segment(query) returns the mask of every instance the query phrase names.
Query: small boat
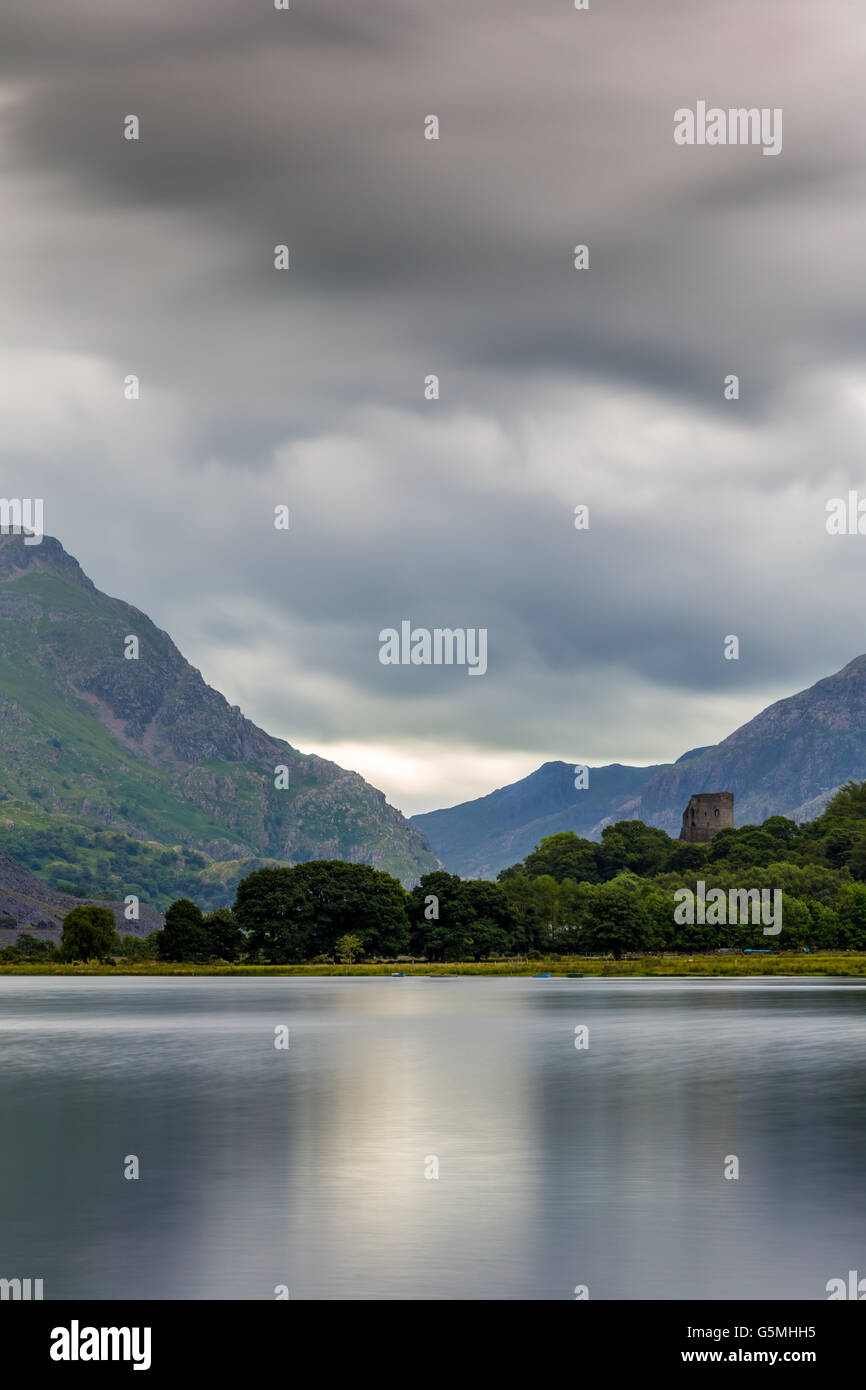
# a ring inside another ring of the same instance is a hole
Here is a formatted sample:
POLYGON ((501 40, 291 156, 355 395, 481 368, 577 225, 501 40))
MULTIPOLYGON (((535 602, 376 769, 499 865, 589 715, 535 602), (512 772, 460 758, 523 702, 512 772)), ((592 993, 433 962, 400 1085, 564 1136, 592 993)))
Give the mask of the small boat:
POLYGON ((405 978, 405 972, 391 972, 391 978, 405 978))
POLYGON ((549 971, 548 973, 538 974, 534 975, 533 978, 551 978, 549 971))
POLYGON ((566 978, 585 978, 585 976, 581 973, 570 973, 566 978))

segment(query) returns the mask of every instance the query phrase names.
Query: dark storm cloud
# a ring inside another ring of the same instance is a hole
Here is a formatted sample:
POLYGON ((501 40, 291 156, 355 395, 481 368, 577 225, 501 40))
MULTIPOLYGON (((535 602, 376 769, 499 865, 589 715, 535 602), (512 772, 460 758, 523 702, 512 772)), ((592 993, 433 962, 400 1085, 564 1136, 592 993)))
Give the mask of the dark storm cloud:
POLYGON ((328 46, 347 52, 387 48, 417 26, 410 8, 394 0, 362 6, 343 0, 339 4, 293 2, 291 16, 274 16, 271 5, 249 5, 240 0, 185 0, 181 6, 173 0, 117 0, 76 0, 72 5, 66 0, 5 0, 3 18, 4 49, 0 58, 0 71, 44 73, 52 70, 67 73, 78 65, 93 66, 106 62, 129 65, 179 58, 197 62, 211 53, 238 52, 261 45, 291 49, 328 46))
POLYGON ((866 649, 866 633, 845 595, 859 560, 823 533, 824 499, 860 482, 864 401, 863 163, 859 140, 866 104, 858 63, 863 24, 841 0, 740 3, 704 10, 687 2, 598 4, 585 15, 558 1, 294 3, 288 15, 245 2, 70 0, 63 4, 7 3, 0 15, 0 156, 14 217, 0 227, 0 292, 7 307, 5 495, 24 470, 42 486, 61 538, 100 585, 152 611, 214 683, 231 684, 252 715, 297 743, 394 744, 425 734, 435 744, 653 762, 722 735, 767 697, 812 679, 866 649), (419 625, 488 625, 491 669, 483 681, 379 665, 377 632, 407 616, 419 625), (784 108, 784 152, 675 147, 673 111, 696 102, 784 108), (281 500, 294 509, 289 546, 275 545, 268 518, 281 500), (140 374, 143 400, 131 407, 118 398, 125 374, 140 374), (742 663, 719 660, 726 632, 742 637, 742 663), (573 506, 592 505, 591 532, 573 531, 573 506), (424 403, 423 379, 439 373, 443 399, 424 403), (272 269, 276 243, 291 246, 291 272, 272 269), (590 271, 572 269, 574 244, 590 245, 590 271), (741 401, 723 400, 722 379, 740 374, 741 401), (126 114, 141 117, 141 141, 122 140, 126 114), (441 140, 423 140, 423 118, 440 116, 441 140))
MULTIPOLYGON (((293 303, 314 295, 313 315, 339 335, 346 320, 361 315, 374 347, 402 336, 406 351, 445 354, 454 370, 489 369, 493 387, 499 366, 535 375, 554 369, 618 376, 708 404, 720 395, 706 380, 733 356, 750 383, 741 410, 753 411, 788 371, 788 332, 777 338, 768 311, 782 309, 795 336, 813 324, 815 305, 808 293, 793 303, 779 284, 802 247, 781 211, 827 157, 844 166, 842 127, 831 152, 805 144, 784 162, 762 160, 757 151, 718 150, 712 177, 701 152, 675 149, 670 137, 673 104, 694 85, 688 43, 678 64, 665 42, 676 38, 679 5, 648 26, 639 6, 588 19, 551 4, 528 17, 523 6, 298 5, 287 15, 241 5, 196 6, 179 21, 172 7, 86 8, 78 47, 93 58, 88 74, 62 66, 41 82, 34 66, 40 49, 33 20, 24 43, 31 80, 7 115, 11 157, 70 181, 109 215, 160 210, 201 235, 204 266, 189 305, 208 337, 232 332, 245 319, 262 355, 276 352, 288 315, 276 307, 270 248, 285 239, 294 257, 293 303), (730 255, 725 236, 741 206, 752 211, 751 245, 730 255), (571 245, 579 239, 592 245, 592 273, 580 284, 571 267, 571 245), (624 37, 655 40, 652 65, 617 51, 624 37), (131 109, 143 120, 142 140, 134 146, 120 139, 120 120, 131 109), (419 139, 427 108, 440 113, 444 135, 437 145, 419 139)), ((402 384, 375 352, 367 354, 368 390, 402 404, 402 384)), ((344 368, 325 334, 333 410, 358 377, 354 359, 344 368)), ((159 233, 170 254, 164 271, 140 250, 142 296, 158 296, 171 271, 170 242, 159 233)), ((748 59, 761 75, 757 99, 779 100, 779 78, 748 59)), ((183 366, 156 334, 165 376, 177 381, 183 366)), ((209 365, 188 334, 180 334, 177 355, 209 365)), ((12 55, 26 23, 20 12, 5 48, 12 55)), ((744 9, 733 7, 726 33, 735 38, 744 9)), ((841 305, 848 290, 841 265, 835 288, 841 305)), ((717 60, 735 68, 736 43, 717 60)))

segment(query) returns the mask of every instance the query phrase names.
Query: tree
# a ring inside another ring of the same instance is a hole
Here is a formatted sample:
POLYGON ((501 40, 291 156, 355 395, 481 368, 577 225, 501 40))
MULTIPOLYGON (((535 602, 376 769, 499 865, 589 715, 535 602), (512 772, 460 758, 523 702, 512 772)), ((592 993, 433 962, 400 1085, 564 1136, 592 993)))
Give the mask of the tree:
POLYGON ((599 852, 599 863, 600 875, 603 881, 608 881, 612 879, 620 872, 628 868, 629 860, 629 842, 619 831, 619 826, 607 826, 602 833, 602 842, 599 852))
POLYGON ((348 933, 337 939, 334 946, 335 953, 338 960, 343 963, 350 964, 354 962, 358 955, 363 954, 363 942, 359 936, 348 933))
POLYGON ((260 954, 269 962, 279 964, 301 961, 312 957, 313 924, 303 890, 291 867, 256 870, 238 883, 233 915, 241 928, 247 934, 250 953, 255 956, 260 954))
POLYGON ((58 958, 58 954, 52 942, 34 937, 30 932, 21 932, 11 951, 10 959, 25 962, 41 962, 46 963, 58 958))
POLYGON ((853 877, 860 881, 866 880, 866 834, 859 834, 852 844, 847 859, 847 864, 853 877))
POLYGON ((442 871, 435 871, 423 876, 409 894, 409 916, 412 924, 411 945, 412 953, 433 960, 463 960, 472 944, 472 924, 475 917, 466 884, 459 876, 442 871))
POLYGON ((595 883, 599 881, 598 861, 599 845, 578 836, 573 832, 567 831, 543 838, 540 843, 525 859, 523 868, 528 877, 550 876, 558 883, 565 879, 595 883))
POLYGON ((502 955, 512 949, 516 925, 505 891, 501 885, 484 879, 466 881, 465 887, 467 901, 472 917, 471 925, 472 941, 470 952, 474 960, 479 961, 493 955, 502 955))
POLYGON ((732 868, 744 869, 768 863, 777 857, 780 849, 784 850, 784 843, 756 825, 746 825, 737 829, 725 828, 711 841, 707 854, 707 863, 714 866, 723 861, 732 868))
POLYGON ((841 867, 846 864, 859 840, 856 828, 852 825, 839 825, 832 828, 823 841, 823 850, 826 861, 833 867, 841 867))
POLYGON ((848 949, 863 950, 866 946, 866 886, 859 883, 846 885, 841 889, 836 902, 836 911, 840 924, 840 945, 848 949))
POLYGON ((109 909, 91 905, 81 905, 71 910, 64 919, 62 926, 61 952, 65 960, 104 960, 120 949, 120 940, 115 928, 115 916, 109 909))
POLYGON ((600 868, 605 879, 613 878, 624 868, 643 876, 649 876, 662 870, 667 864, 678 845, 664 831, 636 819, 620 821, 602 830, 602 841, 598 854, 600 868))
POLYGON ((811 829, 823 835, 835 825, 856 822, 862 823, 866 818, 866 781, 860 782, 848 780, 827 804, 823 813, 812 825, 811 829))
POLYGON ((121 940, 119 953, 122 958, 131 961, 151 961, 159 959, 158 939, 161 933, 155 932, 144 938, 129 934, 125 935, 121 940))
POLYGON ((812 949, 830 949, 839 945, 842 935, 842 928, 837 914, 822 902, 806 898, 801 900, 809 912, 811 925, 808 943, 812 949))
POLYGON ((581 935, 581 946, 591 951, 611 952, 617 960, 627 951, 635 951, 646 947, 649 936, 649 925, 644 905, 635 891, 612 881, 595 888, 589 912, 589 921, 581 935))
POLYGON ((681 874, 699 870, 704 864, 706 860, 707 847, 703 844, 693 843, 684 843, 672 841, 672 847, 665 864, 665 872, 681 874))
POLYGON ((559 907, 562 890, 551 875, 541 875, 537 878, 530 878, 524 874, 519 874, 501 881, 515 926, 512 941, 512 949, 522 953, 530 951, 549 952, 553 947, 559 924, 559 907))
POLYGON ((674 917, 676 906, 673 889, 654 888, 645 893, 642 900, 647 924, 647 943, 654 950, 663 950, 667 947, 677 945, 677 928, 674 917))
POLYGON ((405 891, 395 878, 368 865, 331 861, 311 861, 291 867, 269 868, 253 872, 238 885, 234 912, 237 925, 248 934, 248 950, 272 963, 310 960, 317 954, 333 955, 337 939, 348 934, 359 937, 366 953, 390 958, 405 950, 409 932, 405 891))
POLYGON ((556 950, 560 940, 560 920, 561 888, 552 875, 543 874, 531 881, 531 890, 530 908, 532 927, 533 947, 542 952, 545 956, 556 950))
POLYGON ((238 925, 233 911, 228 908, 218 908, 204 915, 203 925, 208 937, 210 955, 214 958, 231 962, 237 961, 241 956, 245 943, 243 933, 238 925))
POLYGON ((178 899, 170 905, 166 912, 164 929, 159 933, 158 947, 160 959, 167 961, 203 961, 209 957, 210 945, 201 910, 190 899, 178 899))
POLYGON ((811 916, 807 904, 783 893, 781 918, 784 936, 770 937, 766 944, 772 946, 784 943, 784 948, 811 946, 813 937, 811 916))
POLYGON ((554 944, 562 953, 573 954, 578 948, 579 933, 588 920, 594 893, 594 886, 586 882, 576 883, 566 879, 559 886, 558 918, 554 944))
POLYGON ((762 824, 761 829, 783 843, 787 847, 791 847, 795 842, 799 834, 799 827, 795 821, 780 815, 774 815, 765 820, 762 824))

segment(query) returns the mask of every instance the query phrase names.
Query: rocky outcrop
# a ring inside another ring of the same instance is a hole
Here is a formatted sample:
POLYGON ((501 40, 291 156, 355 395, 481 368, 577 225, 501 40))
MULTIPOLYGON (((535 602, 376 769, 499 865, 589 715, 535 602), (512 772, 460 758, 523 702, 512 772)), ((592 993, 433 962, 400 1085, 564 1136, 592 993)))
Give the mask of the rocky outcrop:
POLYGON ((109 908, 115 916, 116 928, 120 935, 146 936, 164 925, 164 917, 143 903, 139 905, 139 920, 126 920, 124 903, 105 900, 79 899, 52 889, 5 852, 0 852, 0 946, 11 944, 22 930, 34 930, 39 938, 60 941, 63 917, 77 905, 92 904, 109 908))

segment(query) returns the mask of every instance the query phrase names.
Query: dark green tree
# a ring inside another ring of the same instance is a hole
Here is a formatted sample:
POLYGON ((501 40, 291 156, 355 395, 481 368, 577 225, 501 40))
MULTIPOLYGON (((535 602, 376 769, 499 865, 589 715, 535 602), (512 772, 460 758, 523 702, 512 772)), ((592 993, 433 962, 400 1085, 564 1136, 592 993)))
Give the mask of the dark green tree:
POLYGON ((866 886, 859 883, 844 885, 839 893, 835 907, 840 924, 839 943, 844 949, 862 950, 866 949, 866 886))
POLYGON ((158 937, 162 934, 157 931, 144 938, 128 934, 122 938, 120 949, 118 954, 123 958, 130 961, 154 961, 159 959, 158 937))
POLYGON ((770 834, 775 840, 779 841, 786 847, 790 848, 794 845, 799 835, 799 827, 795 821, 780 815, 775 815, 764 821, 761 828, 764 832, 770 834))
POLYGON ((239 960, 243 952, 245 942, 243 933, 238 925, 233 911, 228 908, 220 908, 207 913, 203 920, 203 925, 208 937, 209 949, 212 958, 233 962, 239 960))
POLYGON ((619 821, 613 825, 603 828, 598 862, 604 879, 612 878, 624 868, 643 877, 650 876, 665 868, 677 844, 662 830, 648 825, 637 819, 619 821))
POLYGON ((247 935, 249 952, 274 963, 310 960, 317 954, 334 955, 336 941, 347 934, 360 937, 365 955, 391 958, 407 949, 409 934, 405 891, 395 878, 368 865, 332 861, 311 861, 291 867, 258 870, 239 883, 234 911, 237 924, 247 935))
POLYGON ((164 928, 159 935, 158 947, 160 959, 172 962, 202 962, 210 957, 210 943, 202 912, 191 900, 183 898, 172 903, 166 911, 164 928))
POLYGON ((503 887, 487 880, 471 880, 465 883, 467 901, 472 915, 471 928, 472 943, 470 953, 472 959, 479 961, 494 955, 507 954, 513 947, 516 923, 503 887))
POLYGON ((618 960, 625 952, 646 949, 649 938, 649 925, 645 907, 637 892, 614 881, 600 885, 594 892, 587 925, 581 934, 581 950, 593 952, 611 952, 618 960))
POLYGON ((599 846, 593 842, 579 837, 574 832, 568 831, 543 838, 540 843, 524 860, 524 872, 531 878, 549 876, 559 883, 565 879, 595 883, 599 881, 599 870, 598 866, 599 846))
POLYGON ((90 905, 80 905, 70 911, 64 919, 62 926, 61 952, 65 960, 104 960, 120 950, 120 939, 116 931, 114 914, 107 908, 90 905))
POLYGON ((271 963, 282 964, 311 959, 316 952, 313 946, 315 923, 302 886, 291 867, 257 869, 238 884, 234 909, 235 920, 247 937, 249 951, 254 957, 259 956, 271 963))
POLYGON ((421 955, 430 960, 461 960, 466 958, 471 948, 473 939, 472 928, 475 916, 467 889, 467 883, 458 876, 442 871, 434 871, 423 876, 409 894, 409 916, 411 924, 410 946, 413 954, 421 955))
POLYGON ((51 941, 38 939, 29 932, 21 932, 13 947, 10 959, 19 961, 23 963, 48 963, 59 958, 59 954, 51 941))

